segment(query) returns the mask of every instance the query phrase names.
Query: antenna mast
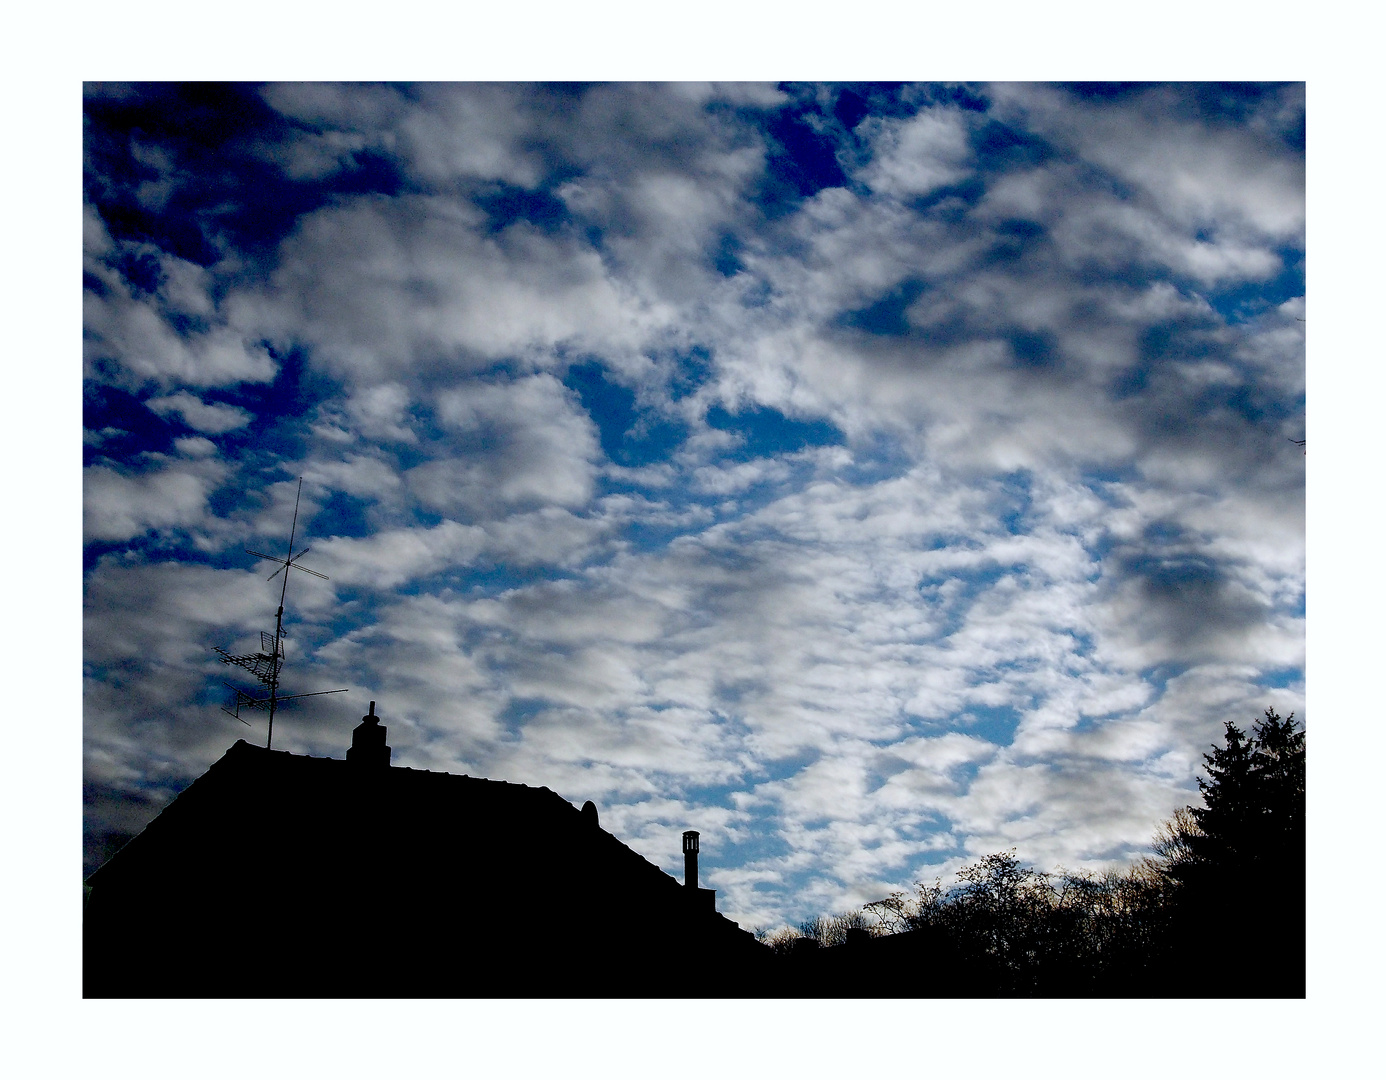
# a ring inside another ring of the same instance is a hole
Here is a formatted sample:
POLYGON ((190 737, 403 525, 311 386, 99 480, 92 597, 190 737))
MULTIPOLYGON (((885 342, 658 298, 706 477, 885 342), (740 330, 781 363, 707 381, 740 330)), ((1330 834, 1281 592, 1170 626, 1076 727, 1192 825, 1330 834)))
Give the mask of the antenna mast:
POLYGON ((293 548, 296 535, 296 523, 301 497, 302 477, 299 477, 293 519, 286 557, 280 558, 247 549, 248 554, 279 564, 279 568, 265 580, 271 580, 280 573, 284 573, 274 635, 261 631, 261 650, 256 653, 236 655, 220 647, 214 647, 223 663, 239 666, 251 672, 268 689, 268 696, 261 698, 228 684, 236 696, 231 707, 222 710, 246 723, 240 716, 241 707, 266 709, 268 713, 267 749, 271 747, 274 716, 279 703, 305 697, 347 692, 346 688, 302 694, 281 696, 278 692, 279 676, 284 660, 283 640, 286 636, 283 627, 284 604, 290 569, 297 569, 323 580, 328 580, 327 576, 299 564, 298 559, 309 551, 308 546, 295 555, 293 548))

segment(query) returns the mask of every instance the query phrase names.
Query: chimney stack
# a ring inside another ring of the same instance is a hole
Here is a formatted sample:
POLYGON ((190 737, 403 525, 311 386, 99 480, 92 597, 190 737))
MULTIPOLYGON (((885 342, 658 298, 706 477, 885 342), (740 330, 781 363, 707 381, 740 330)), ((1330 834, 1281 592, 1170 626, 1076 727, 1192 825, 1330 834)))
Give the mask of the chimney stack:
POLYGON ((698 866, 699 832, 690 830, 682 834, 682 845, 685 858, 685 887, 695 891, 698 887, 698 866))
POLYGON ((386 728, 380 724, 380 718, 375 715, 375 702, 371 700, 368 714, 362 718, 362 723, 353 731, 352 744, 346 755, 349 762, 372 767, 388 767, 390 763, 391 749, 386 743, 386 728))

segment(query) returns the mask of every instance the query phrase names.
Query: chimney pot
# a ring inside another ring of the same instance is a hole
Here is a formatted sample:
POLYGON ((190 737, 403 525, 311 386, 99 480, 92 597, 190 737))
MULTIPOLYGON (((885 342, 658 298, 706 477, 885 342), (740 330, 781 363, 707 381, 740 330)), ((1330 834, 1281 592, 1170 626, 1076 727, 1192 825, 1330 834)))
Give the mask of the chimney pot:
POLYGON ((682 836, 682 845, 685 858, 685 886, 691 890, 697 890, 699 838, 698 831, 689 830, 684 832, 682 836))

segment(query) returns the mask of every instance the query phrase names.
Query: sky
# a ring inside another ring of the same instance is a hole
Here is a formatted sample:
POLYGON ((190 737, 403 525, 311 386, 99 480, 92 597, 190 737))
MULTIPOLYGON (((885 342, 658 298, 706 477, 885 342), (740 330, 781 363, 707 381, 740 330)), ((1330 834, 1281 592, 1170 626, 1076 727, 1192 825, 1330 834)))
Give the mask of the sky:
POLYGON ((1159 821, 1196 798, 1202 758, 1229 719, 1245 729, 1268 707, 1305 718, 1305 162, 1305 85, 1291 84, 86 84, 83 97, 83 789, 86 873, 241 738, 264 744, 264 716, 222 713, 238 679, 213 648, 250 651, 273 625, 281 580, 246 550, 284 553, 302 477, 294 547, 327 581, 297 573, 288 583, 283 694, 348 689, 288 704, 275 715, 274 748, 340 759, 370 700, 387 726, 395 765, 542 785, 598 806, 603 828, 681 880, 680 832, 701 831, 701 884, 718 890, 718 909, 749 930, 854 908, 1004 849, 1042 870, 1122 868, 1146 852, 1159 821))

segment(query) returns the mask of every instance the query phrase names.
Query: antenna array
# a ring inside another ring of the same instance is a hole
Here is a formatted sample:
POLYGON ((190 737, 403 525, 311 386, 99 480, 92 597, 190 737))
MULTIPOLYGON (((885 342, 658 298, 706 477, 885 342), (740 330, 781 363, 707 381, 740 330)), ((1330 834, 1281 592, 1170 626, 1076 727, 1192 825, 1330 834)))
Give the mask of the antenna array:
POLYGON ((279 564, 279 568, 265 580, 284 574, 274 633, 261 632, 261 649, 255 653, 234 654, 220 647, 213 647, 223 663, 240 667, 252 674, 265 689, 263 696, 246 691, 229 683, 224 684, 235 693, 231 705, 221 710, 250 726, 240 715, 242 708, 268 711, 267 749, 271 746, 274 716, 279 703, 308 697, 347 692, 346 688, 292 695, 278 694, 280 672, 284 663, 284 640, 287 636, 283 626, 284 605, 290 569, 297 569, 323 580, 328 580, 327 576, 299 564, 297 560, 309 551, 308 547, 294 555, 293 549, 302 483, 300 476, 287 555, 283 559, 248 549, 247 553, 279 564))

